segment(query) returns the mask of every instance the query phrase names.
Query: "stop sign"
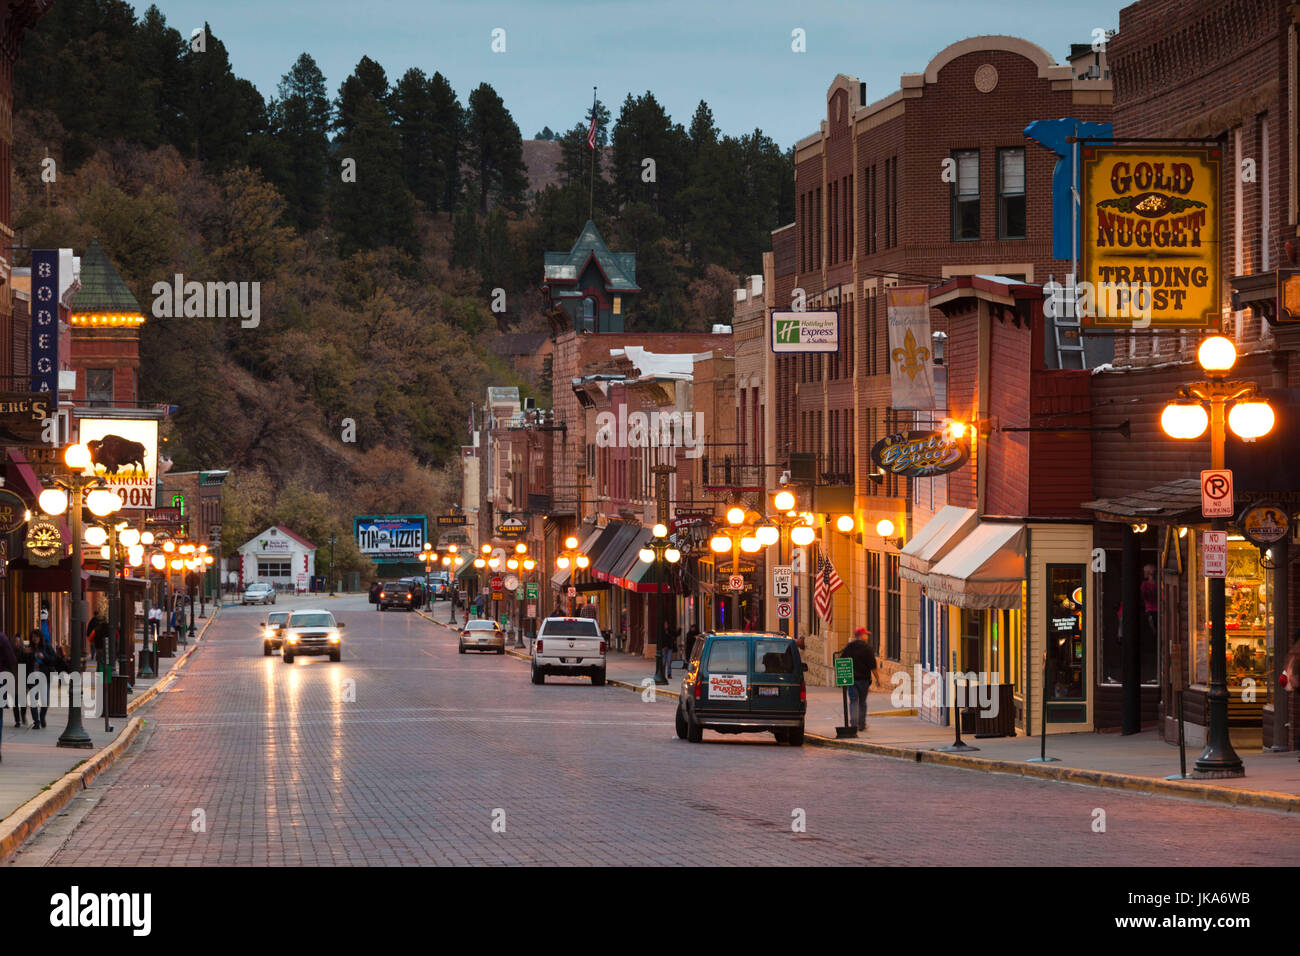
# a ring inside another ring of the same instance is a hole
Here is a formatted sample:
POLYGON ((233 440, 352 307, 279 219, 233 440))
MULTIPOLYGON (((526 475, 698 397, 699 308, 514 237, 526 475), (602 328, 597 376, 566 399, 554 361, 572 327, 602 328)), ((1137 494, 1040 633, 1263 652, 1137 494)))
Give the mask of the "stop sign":
POLYGON ((503 589, 503 580, 501 576, 493 576, 490 581, 491 590, 500 591, 503 589))

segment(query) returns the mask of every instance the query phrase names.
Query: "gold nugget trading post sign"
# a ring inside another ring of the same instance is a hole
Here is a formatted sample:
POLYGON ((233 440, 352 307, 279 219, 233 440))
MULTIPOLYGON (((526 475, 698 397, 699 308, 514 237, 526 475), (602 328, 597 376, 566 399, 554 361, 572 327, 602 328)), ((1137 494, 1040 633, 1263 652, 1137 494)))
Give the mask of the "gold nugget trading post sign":
POLYGON ((1220 149, 1179 147, 1146 149, 1117 146, 1087 146, 1082 149, 1082 270, 1078 310, 1086 325, 1109 327, 1217 328, 1221 319, 1220 254, 1220 149))

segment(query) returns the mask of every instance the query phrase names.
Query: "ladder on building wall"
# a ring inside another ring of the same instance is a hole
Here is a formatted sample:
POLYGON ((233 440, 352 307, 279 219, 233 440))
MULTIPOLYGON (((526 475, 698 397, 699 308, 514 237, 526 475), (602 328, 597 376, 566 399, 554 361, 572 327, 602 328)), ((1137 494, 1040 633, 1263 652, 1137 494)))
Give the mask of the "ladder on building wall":
POLYGON ((1053 323, 1057 362, 1057 367, 1061 369, 1083 369, 1087 367, 1081 331, 1081 323, 1076 309, 1077 291, 1073 285, 1064 286, 1053 323))

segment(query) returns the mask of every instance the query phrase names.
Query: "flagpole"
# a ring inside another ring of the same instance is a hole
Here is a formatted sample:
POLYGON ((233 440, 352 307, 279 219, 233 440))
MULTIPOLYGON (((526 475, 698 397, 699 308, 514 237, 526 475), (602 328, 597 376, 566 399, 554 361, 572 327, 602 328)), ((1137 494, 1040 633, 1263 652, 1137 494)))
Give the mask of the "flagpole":
MULTIPOLYGON (((596 145, 592 145, 592 167, 589 194, 589 220, 593 220, 594 206, 594 179, 595 169, 598 161, 596 145)), ((597 99, 596 95, 597 87, 593 85, 593 97, 592 118, 591 120, 593 132, 595 127, 597 107, 597 99)))

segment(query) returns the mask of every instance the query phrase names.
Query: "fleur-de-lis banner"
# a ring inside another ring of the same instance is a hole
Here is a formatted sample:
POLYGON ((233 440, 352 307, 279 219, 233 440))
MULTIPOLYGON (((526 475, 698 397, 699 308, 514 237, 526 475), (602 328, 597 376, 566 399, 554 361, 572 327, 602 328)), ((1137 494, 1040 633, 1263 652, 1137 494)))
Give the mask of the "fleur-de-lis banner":
POLYGON ((935 409, 935 402, 928 297, 928 287, 919 286, 897 286, 886 290, 889 339, 892 406, 897 409, 935 409))

